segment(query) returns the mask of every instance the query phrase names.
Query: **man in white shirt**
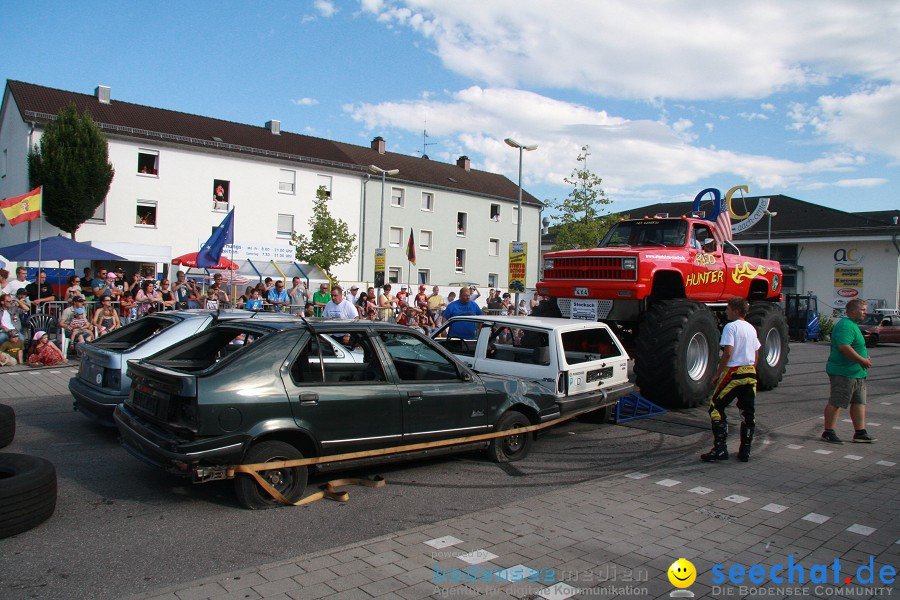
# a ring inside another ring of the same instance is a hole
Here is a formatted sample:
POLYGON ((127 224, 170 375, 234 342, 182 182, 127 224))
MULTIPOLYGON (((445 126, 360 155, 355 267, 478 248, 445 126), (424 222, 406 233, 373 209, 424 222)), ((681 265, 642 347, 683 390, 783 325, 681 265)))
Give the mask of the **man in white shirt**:
POLYGON ((713 449, 701 456, 701 460, 709 462, 728 460, 727 443, 728 428, 725 409, 735 399, 742 418, 740 437, 741 442, 738 457, 743 462, 748 462, 755 426, 755 401, 757 378, 756 367, 760 345, 755 328, 746 321, 745 317, 749 310, 749 303, 745 298, 733 297, 727 302, 726 315, 730 322, 723 329, 720 341, 722 353, 715 378, 715 388, 710 400, 709 411, 714 439, 713 449))
POLYGON ((350 301, 355 306, 359 299, 359 286, 353 285, 350 289, 348 294, 346 295, 346 299, 350 301))
POLYGON ((16 274, 17 278, 8 282, 6 286, 2 290, 2 292, 15 296, 18 289, 23 288, 32 283, 26 279, 27 271, 27 267, 21 266, 16 268, 16 274))
POLYGON ((344 298, 341 286, 336 285, 331 288, 331 300, 325 305, 322 316, 326 318, 341 319, 359 319, 359 314, 355 307, 349 300, 344 298))

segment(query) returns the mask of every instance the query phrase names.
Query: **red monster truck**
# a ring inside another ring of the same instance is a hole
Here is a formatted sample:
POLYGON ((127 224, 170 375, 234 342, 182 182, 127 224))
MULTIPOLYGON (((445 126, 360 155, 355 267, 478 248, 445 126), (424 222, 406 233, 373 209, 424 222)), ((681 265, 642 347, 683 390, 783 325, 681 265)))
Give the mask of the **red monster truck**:
POLYGON ((788 328, 780 305, 782 272, 778 262, 742 256, 731 242, 718 243, 713 236, 713 222, 704 219, 662 216, 619 221, 595 248, 553 252, 545 254, 543 278, 537 285, 537 292, 548 299, 537 309, 541 314, 602 321, 610 325, 630 349, 638 385, 642 394, 655 402, 671 407, 694 407, 709 399, 718 360, 720 330, 726 321, 724 308, 729 297, 746 297, 752 304, 746 320, 756 327, 761 345, 758 369, 758 388, 764 390, 775 388, 781 380, 788 361, 788 328))

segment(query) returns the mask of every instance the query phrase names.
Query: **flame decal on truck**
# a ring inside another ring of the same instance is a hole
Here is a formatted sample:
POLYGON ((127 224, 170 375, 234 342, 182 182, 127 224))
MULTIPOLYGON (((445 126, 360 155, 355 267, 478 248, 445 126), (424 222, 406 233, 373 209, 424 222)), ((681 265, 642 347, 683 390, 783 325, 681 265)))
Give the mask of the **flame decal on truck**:
POLYGON ((759 275, 764 275, 770 271, 765 266, 759 265, 755 265, 749 261, 745 261, 745 262, 735 267, 732 273, 732 278, 734 283, 739 284, 748 279, 752 279, 759 275))

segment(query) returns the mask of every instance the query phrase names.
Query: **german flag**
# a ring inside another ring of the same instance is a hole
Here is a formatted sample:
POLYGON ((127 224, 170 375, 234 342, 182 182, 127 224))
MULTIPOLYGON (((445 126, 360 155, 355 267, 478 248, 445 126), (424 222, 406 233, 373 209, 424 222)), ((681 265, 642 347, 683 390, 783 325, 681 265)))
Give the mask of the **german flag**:
POLYGON ((406 254, 409 262, 413 265, 417 264, 416 263, 416 250, 412 227, 411 230, 406 250, 406 254))
POLYGON ((12 226, 39 218, 41 214, 42 192, 42 187, 40 186, 25 194, 20 196, 8 198, 0 201, 0 208, 8 221, 12 226))

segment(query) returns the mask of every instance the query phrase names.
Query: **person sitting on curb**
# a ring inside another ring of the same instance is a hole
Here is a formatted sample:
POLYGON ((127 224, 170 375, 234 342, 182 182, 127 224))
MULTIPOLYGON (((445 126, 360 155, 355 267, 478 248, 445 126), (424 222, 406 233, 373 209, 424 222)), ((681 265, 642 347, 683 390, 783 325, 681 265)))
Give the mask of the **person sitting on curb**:
POLYGON ((18 364, 24 364, 24 342, 22 341, 20 333, 16 330, 10 330, 8 333, 8 340, 0 344, 0 366, 14 366, 18 364))
POLYGON ((53 366, 65 361, 65 358, 60 350, 49 339, 49 335, 44 331, 38 330, 33 337, 27 359, 27 364, 32 367, 49 366, 53 366))

